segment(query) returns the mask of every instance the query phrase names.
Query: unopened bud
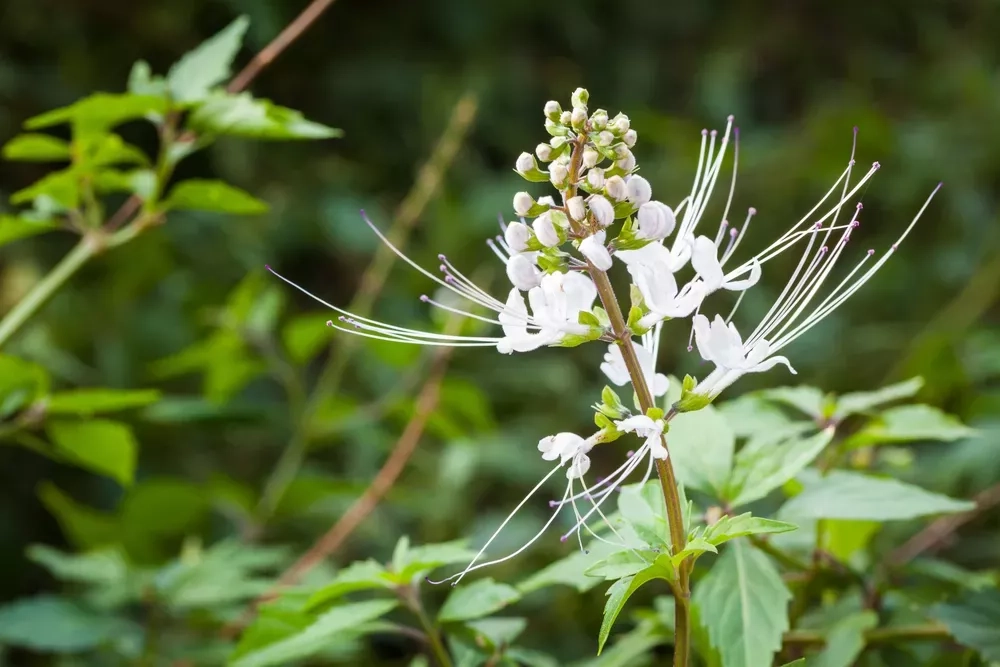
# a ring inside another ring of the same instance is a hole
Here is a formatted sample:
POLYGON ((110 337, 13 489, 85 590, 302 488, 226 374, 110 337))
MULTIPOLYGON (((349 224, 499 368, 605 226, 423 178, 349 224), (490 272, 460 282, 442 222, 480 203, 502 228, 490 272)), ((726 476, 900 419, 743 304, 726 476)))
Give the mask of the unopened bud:
POLYGON ((563 111, 560 115, 559 122, 563 125, 569 125, 571 122, 572 115, 570 111, 563 111))
POLYGON ((538 204, 547 206, 552 207, 556 205, 554 200, 552 196, 548 195, 539 198, 537 201, 538 204))
POLYGON ((571 198, 567 201, 567 206, 571 219, 578 221, 584 221, 586 214, 586 208, 584 202, 583 197, 578 195, 571 198))
POLYGON ((590 120, 592 128, 599 131, 606 128, 608 121, 608 115, 606 111, 602 109, 597 109, 591 116, 590 120))
POLYGON ((625 199, 627 190, 624 179, 616 175, 607 179, 605 183, 605 193, 612 199, 616 201, 621 201, 625 199))
POLYGON ((536 237, 543 246, 548 247, 554 247, 561 244, 561 240, 558 232, 553 222, 550 212, 545 212, 536 218, 532 225, 536 237))
POLYGON ((623 142, 630 148, 634 146, 637 141, 637 135, 636 130, 630 129, 624 133, 623 132, 622 138, 623 142))
POLYGON ((596 143, 600 146, 610 146, 614 139, 614 135, 609 131, 606 130, 599 133, 596 143))
POLYGON ((606 227, 613 223, 615 215, 613 205, 603 195, 593 195, 586 199, 592 215, 595 221, 602 227, 606 227))
POLYGON ((539 159, 544 162, 550 162, 552 153, 552 148, 549 144, 541 143, 536 146, 535 152, 538 158, 539 159))
POLYGON ((541 279, 541 272, 527 256, 520 254, 510 258, 506 265, 506 273, 512 284, 519 290, 526 291, 538 286, 541 279))
POLYGON ((578 88, 571 94, 571 103, 574 109, 579 108, 585 108, 589 100, 589 92, 583 88, 578 88))
POLYGON ((581 131, 585 126, 587 119, 586 109, 582 108, 574 108, 574 109, 571 115, 571 124, 574 129, 581 131))
POLYGON ((579 247, 580 251, 587 259, 592 264, 599 270, 606 271, 612 267, 612 258, 605 244, 605 232, 602 230, 582 240, 579 247))
POLYGON ((620 136, 627 132, 630 128, 630 123, 629 118, 620 112, 615 118, 610 121, 609 125, 609 129, 616 134, 620 136))
POLYGON ((558 188, 564 186, 568 177, 568 170, 565 165, 558 163, 553 163, 550 169, 550 181, 552 185, 558 188))
POLYGON ((530 153, 522 152, 517 159, 515 169, 518 173, 524 175, 538 168, 534 158, 530 153))
POLYGON ((589 170, 587 174, 587 183, 592 190, 599 190, 605 187, 605 181, 604 170, 600 168, 594 167, 589 170))
POLYGON ((616 161, 616 165, 621 169, 627 172, 632 171, 636 165, 636 161, 634 155, 629 151, 622 157, 616 161))
POLYGON ((634 175, 629 178, 627 183, 626 196, 629 201, 640 206, 651 200, 651 187, 647 179, 641 176, 634 175))
POLYGON ((583 164, 585 168, 593 168, 597 164, 600 159, 600 154, 594 149, 588 146, 583 153, 583 164))
POLYGON ((549 100, 544 107, 544 113, 546 117, 554 121, 558 120, 562 112, 561 106, 556 100, 549 100))
POLYGON ((674 213, 670 207, 658 201, 651 201, 641 205, 637 214, 638 226, 635 237, 641 240, 660 240, 670 235, 675 228, 676 220, 674 213))
POLYGON ((512 222, 508 224, 504 233, 504 238, 510 252, 515 254, 523 252, 527 249, 527 245, 531 237, 531 233, 527 225, 520 222, 512 222))
POLYGON ((535 203, 532 197, 526 192, 519 192, 515 194, 513 201, 513 207, 516 214, 520 216, 525 216, 535 203))

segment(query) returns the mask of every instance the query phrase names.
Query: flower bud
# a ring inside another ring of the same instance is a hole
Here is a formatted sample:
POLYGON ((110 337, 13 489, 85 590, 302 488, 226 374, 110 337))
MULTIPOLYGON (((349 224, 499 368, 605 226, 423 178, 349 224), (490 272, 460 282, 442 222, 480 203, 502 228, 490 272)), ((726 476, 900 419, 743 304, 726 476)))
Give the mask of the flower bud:
POLYGON ((608 121, 608 115, 606 111, 602 109, 597 109, 591 116, 590 120, 592 128, 599 131, 606 128, 608 121))
POLYGON ((526 291, 538 286, 541 280, 541 272, 527 256, 519 254, 512 256, 506 265, 506 273, 512 284, 519 290, 526 291))
POLYGON ((532 227, 539 242, 546 247, 554 247, 561 244, 560 236, 554 224, 550 212, 545 212, 536 218, 533 223, 532 227))
POLYGON ((578 221, 584 221, 586 214, 586 208, 583 199, 583 197, 578 195, 571 198, 567 201, 567 206, 571 219, 578 221))
POLYGON ((634 155, 627 149, 627 154, 616 161, 616 165, 624 171, 629 172, 635 168, 636 162, 634 155))
POLYGON ((552 148, 549 144, 541 143, 536 146, 535 152, 538 158, 539 159, 544 162, 550 162, 552 153, 552 148))
POLYGON ((637 135, 636 130, 630 129, 624 133, 623 132, 622 138, 623 142, 630 148, 634 146, 637 140, 637 135))
POLYGON ((600 159, 600 154, 592 148, 588 147, 583 151, 583 164, 585 168, 593 168, 597 164, 600 159))
POLYGON ((593 195, 588 198, 587 202, 594 220, 602 227, 606 227, 613 223, 615 215, 613 206, 603 195, 593 195))
POLYGON ((556 100, 549 100, 544 107, 544 113, 546 117, 554 121, 558 120, 562 112, 561 106, 556 100))
POLYGON ((571 103, 574 109, 579 108, 585 108, 589 100, 589 92, 583 88, 578 88, 571 94, 571 103))
POLYGON ((563 111, 560 115, 559 122, 563 125, 569 125, 571 121, 572 115, 570 111, 563 111))
POLYGON ((520 216, 525 216, 535 203, 532 197, 526 192, 519 192, 515 194, 513 201, 513 207, 516 214, 520 216))
POLYGON ((547 195, 539 198, 537 203, 541 205, 552 207, 556 205, 554 200, 552 196, 547 195))
POLYGON ((587 182, 591 189, 596 190, 600 190, 604 188, 605 182, 604 170, 600 168, 594 167, 589 170, 587 174, 587 182))
POLYGON ((553 163, 550 169, 550 181, 555 188, 563 187, 566 183, 568 176, 568 170, 566 166, 560 163, 553 163))
POLYGON ((579 247, 580 251, 587 259, 592 264, 600 270, 606 271, 612 267, 612 258, 604 242, 605 242, 606 233, 602 230, 582 240, 579 247))
POLYGON ((612 148, 614 154, 616 158, 620 159, 625 157, 631 152, 628 146, 623 143, 616 143, 612 148))
POLYGON ((583 130, 587 119, 586 109, 582 108, 574 108, 574 109, 571 115, 571 124, 573 128, 579 131, 583 130))
POLYGON ((560 148, 566 144, 570 141, 568 137, 563 136, 553 138, 550 142, 551 147, 555 150, 560 148))
POLYGON ((510 222, 507 226, 504 232, 504 238, 508 248, 511 253, 515 254, 523 252, 527 249, 527 245, 531 237, 531 233, 527 225, 520 222, 510 222))
POLYGON ((647 179, 641 176, 632 175, 627 182, 626 196, 629 201, 640 206, 650 201, 651 197, 651 187, 647 179))
POLYGON ((609 129, 616 134, 622 135, 630 129, 630 122, 628 117, 620 112, 615 118, 610 121, 609 125, 609 129))
POLYGON ((614 140, 614 135, 609 131, 606 130, 599 133, 596 143, 601 146, 609 146, 614 140))
POLYGON ((518 158, 515 165, 515 169, 518 173, 524 175, 538 168, 534 158, 530 153, 522 152, 518 158))
POLYGON ((625 181, 621 177, 616 175, 607 179, 605 183, 605 192, 613 201, 621 201, 625 199, 627 190, 625 181))
POLYGON ((637 214, 638 226, 635 237, 640 240, 660 240, 670 235, 675 228, 676 222, 674 213, 670 207, 658 201, 651 201, 641 205, 637 214))

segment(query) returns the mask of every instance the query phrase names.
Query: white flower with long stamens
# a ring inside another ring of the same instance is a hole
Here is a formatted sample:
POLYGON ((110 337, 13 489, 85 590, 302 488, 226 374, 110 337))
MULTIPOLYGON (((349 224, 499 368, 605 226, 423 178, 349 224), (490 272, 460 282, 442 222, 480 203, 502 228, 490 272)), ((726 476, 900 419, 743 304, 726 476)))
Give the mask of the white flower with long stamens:
POLYGON ((704 283, 706 295, 714 292, 721 288, 730 291, 744 291, 757 284, 761 276, 761 268, 759 260, 755 258, 749 261, 748 268, 741 267, 729 274, 725 274, 718 258, 718 246, 713 240, 704 236, 700 236, 695 239, 691 260, 693 267, 704 283), (748 273, 746 278, 738 277, 748 273))
POLYGON ((640 206, 637 215, 637 226, 635 238, 639 240, 648 240, 659 241, 670 235, 676 226, 676 218, 670 207, 658 201, 648 201, 640 206))
POLYGON ((641 326, 648 327, 664 319, 681 318, 691 315, 700 305, 705 295, 702 283, 698 281, 691 281, 679 289, 671 266, 667 261, 662 262, 634 263, 628 265, 628 269, 633 279, 635 286, 639 289, 649 313, 640 320, 641 326))
MULTIPOLYGON (((654 397, 662 396, 668 391, 669 383, 667 378, 664 374, 655 372, 655 361, 653 350, 644 340, 643 344, 633 346, 646 382, 654 397)), ((621 386, 631 384, 631 378, 619 345, 611 342, 600 367, 602 371, 614 385, 621 386)))
POLYGON ((614 422, 617 429, 623 432, 633 432, 639 437, 645 439, 644 445, 648 450, 652 458, 662 460, 667 459, 668 453, 662 442, 662 437, 666 425, 664 419, 653 419, 645 415, 638 415, 614 422))
POLYGON ((532 311, 530 317, 523 298, 516 289, 510 291, 505 307, 498 317, 505 335, 497 344, 497 348, 501 353, 524 352, 561 342, 568 334, 582 335, 589 332, 589 327, 579 324, 579 313, 590 310, 597 295, 596 288, 589 278, 577 272, 567 273, 557 272, 543 276, 539 286, 528 291, 528 299, 532 311))
POLYGON ((518 290, 527 291, 540 285, 542 274, 535 264, 528 252, 523 254, 514 254, 506 263, 506 273, 511 282, 518 290))

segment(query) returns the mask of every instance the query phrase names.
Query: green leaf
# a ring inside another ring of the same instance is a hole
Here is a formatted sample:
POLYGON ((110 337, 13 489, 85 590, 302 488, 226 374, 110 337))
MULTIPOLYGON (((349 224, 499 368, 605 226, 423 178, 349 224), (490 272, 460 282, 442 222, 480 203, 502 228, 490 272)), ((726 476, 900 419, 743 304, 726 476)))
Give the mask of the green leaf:
POLYGON ((316 654, 347 633, 386 614, 399 604, 393 600, 374 600, 335 607, 322 615, 314 622, 303 629, 285 638, 243 655, 230 663, 230 667, 269 667, 273 665, 286 665, 316 654))
POLYGON ((299 112, 276 105, 267 100, 253 98, 248 92, 238 95, 217 95, 209 99, 192 112, 188 121, 190 128, 205 135, 219 134, 267 140, 315 139, 341 137, 341 131, 305 119, 299 112))
POLYGON ((370 559, 353 563, 338 572, 332 581, 316 591, 310 596, 305 607, 309 611, 325 606, 349 593, 362 590, 379 589, 391 589, 393 585, 388 572, 382 565, 370 559))
POLYGON ((23 647, 39 651, 54 652, 81 652, 111 643, 124 631, 129 630, 129 624, 121 619, 105 616, 82 608, 70 601, 60 597, 49 595, 41 595, 36 597, 18 600, 0 607, 0 644, 23 647))
POLYGON ((200 485, 183 479, 164 477, 148 477, 131 487, 121 502, 118 511, 122 541, 131 557, 141 561, 158 562, 175 549, 184 536, 198 533, 210 510, 210 499, 200 485))
POLYGON ((938 514, 966 511, 974 507, 974 503, 958 500, 891 479, 878 478, 858 473, 843 471, 834 471, 824 477, 806 484, 805 489, 782 507, 780 514, 783 518, 810 519, 855 519, 879 521, 900 520, 938 514))
POLYGON ((96 136, 92 141, 84 142, 86 148, 85 163, 95 167, 101 167, 116 164, 126 164, 149 165, 149 159, 143 151, 135 146, 127 143, 118 135, 113 133, 96 136))
POLYGON ((807 664, 805 658, 800 658, 798 659, 784 664, 780 667, 806 667, 807 664))
POLYGON ((714 404, 718 411, 722 413, 734 434, 738 438, 747 438, 763 433, 767 433, 787 427, 792 422, 781 409, 758 395, 748 394, 736 399, 714 404))
POLYGON ((888 409, 851 438, 850 446, 855 447, 886 443, 926 440, 943 441, 955 441, 975 434, 974 430, 964 425, 956 418, 928 405, 907 405, 888 409))
POLYGON ((793 478, 813 461, 833 438, 835 428, 827 428, 806 438, 802 437, 803 432, 814 429, 812 423, 798 423, 752 439, 736 455, 734 467, 723 496, 734 507, 744 505, 764 497, 793 478))
POLYGON ((610 580, 614 580, 633 575, 648 567, 657 556, 654 552, 648 551, 639 552, 632 550, 622 550, 598 561, 585 570, 586 575, 610 580))
POLYGON ((57 224, 50 220, 37 220, 24 216, 0 215, 0 246, 21 239, 47 232, 58 228, 57 224))
POLYGON ((149 65, 146 61, 140 60, 134 63, 129 75, 127 85, 128 92, 139 95, 164 97, 167 93, 167 86, 165 78, 161 76, 154 76, 149 65))
POLYGON ((245 16, 240 16, 221 31, 184 56, 171 67, 167 75, 167 84, 172 97, 179 102, 192 102, 204 99, 213 88, 227 80, 231 73, 231 65, 242 44, 243 38, 249 24, 249 19, 245 16))
POLYGON ((31 185, 12 194, 10 198, 11 203, 17 205, 36 202, 43 198, 50 207, 59 210, 67 210, 77 208, 80 200, 79 175, 74 169, 65 169, 47 175, 31 185))
POLYGON ((848 562, 855 553, 865 548, 882 526, 882 523, 875 521, 865 521, 833 520, 825 520, 823 535, 824 539, 823 548, 842 562, 848 562))
POLYGON ((787 532, 797 529, 795 525, 780 521, 752 516, 749 512, 736 516, 725 516, 715 523, 704 528, 700 537, 715 546, 736 538, 753 534, 770 534, 787 532))
POLYGON ((984 658, 991 661, 1000 661, 1000 591, 993 589, 968 594, 952 602, 938 605, 931 609, 931 615, 944 623, 956 641, 981 653, 984 658))
POLYGON ((305 363, 319 352, 332 338, 331 329, 326 323, 331 320, 328 314, 311 314, 296 317, 289 321, 282 331, 282 338, 286 350, 292 361, 301 364, 305 363))
POLYGON ((166 209, 198 210, 248 215, 264 213, 268 210, 268 205, 245 191, 216 180, 189 179, 181 182, 174 186, 164 203, 166 209))
POLYGON ((9 160, 28 161, 68 161, 71 157, 71 150, 68 142, 46 134, 27 133, 16 136, 4 145, 2 151, 3 157, 9 160))
POLYGON ((667 446, 680 484, 714 494, 722 490, 729 476, 732 465, 735 446, 735 437, 725 418, 712 405, 694 412, 679 414, 671 421, 667 439, 667 446))
POLYGON ((917 393, 924 385, 924 380, 920 377, 915 377, 906 381, 888 386, 875 391, 848 393, 842 395, 837 399, 833 419, 839 421, 852 414, 864 413, 887 403, 911 397, 917 393))
POLYGON ((643 484, 635 484, 622 487, 617 500, 618 510, 622 517, 634 531, 637 536, 651 547, 670 547, 668 526, 665 503, 658 481, 652 480, 643 484))
POLYGON ((98 388, 92 389, 79 389, 53 393, 46 401, 46 411, 50 414, 69 414, 81 416, 88 416, 99 413, 119 411, 152 404, 160 399, 160 392, 156 390, 121 390, 98 388))
POLYGON ((506 584, 494 582, 490 577, 475 582, 468 586, 457 588, 447 598, 438 615, 438 620, 442 622, 464 621, 484 617, 504 608, 520 599, 520 593, 514 588, 506 584))
POLYGON ((694 589, 693 601, 706 628, 711 644, 720 651, 724 667, 758 667, 771 664, 775 652, 781 648, 783 633, 789 629, 788 604, 792 597, 777 569, 767 556, 742 541, 737 541, 729 545, 707 574, 694 589))
POLYGON ((851 667, 864 649, 865 645, 864 633, 878 625, 878 615, 872 611, 864 611, 849 615, 836 623, 826 635, 826 647, 810 661, 810 667, 851 667))
POLYGON ((602 623, 599 634, 598 656, 600 654, 609 636, 613 625, 627 601, 636 590, 646 583, 656 579, 661 579, 672 582, 676 576, 669 554, 661 554, 651 565, 632 576, 620 579, 607 590, 608 599, 605 605, 602 623))
POLYGON ((73 124, 75 137, 83 138, 103 133, 121 123, 138 118, 162 116, 167 110, 167 101, 160 97, 124 93, 120 94, 95 93, 68 106, 50 111, 34 117, 25 122, 26 129, 38 129, 69 122, 73 124))
POLYGON ((588 545, 586 552, 574 551, 571 555, 551 563, 522 581, 517 586, 518 590, 525 595, 529 593, 549 586, 558 585, 571 586, 581 593, 588 591, 601 583, 600 579, 585 574, 587 569, 602 558, 614 552, 618 547, 595 541, 588 545))
POLYGON ((116 169, 102 169, 93 174, 93 183, 95 191, 99 194, 107 194, 120 192, 139 195, 144 200, 149 199, 154 195, 156 188, 156 175, 151 169, 120 170, 116 169))
POLYGON ((5 418, 24 408, 47 393, 50 381, 47 371, 39 365, 11 356, 0 354, 0 419, 5 418))
POLYGON ((55 517, 69 540, 81 549, 88 549, 104 546, 116 541, 118 530, 117 520, 113 517, 78 503, 49 482, 44 482, 39 487, 38 494, 43 504, 55 517))
POLYGON ((815 419, 823 418, 825 410, 826 398, 822 391, 816 388, 802 385, 795 387, 780 387, 759 392, 755 394, 770 401, 790 406, 815 419))
POLYGON ((65 421, 54 420, 46 423, 46 430, 61 455, 71 462, 90 470, 113 478, 123 485, 130 485, 134 478, 138 447, 131 430, 127 425, 109 420, 65 421))
POLYGON ((394 558, 394 570, 393 577, 402 583, 408 583, 414 579, 424 576, 436 568, 446 565, 469 562, 477 553, 466 548, 464 539, 450 542, 412 547, 407 550, 405 555, 397 565, 394 558))
POLYGON ((45 545, 30 545, 26 552, 29 559, 45 567, 53 576, 62 581, 91 584, 107 585, 122 581, 128 574, 128 567, 120 551, 116 548, 99 550, 86 553, 68 554, 45 545))

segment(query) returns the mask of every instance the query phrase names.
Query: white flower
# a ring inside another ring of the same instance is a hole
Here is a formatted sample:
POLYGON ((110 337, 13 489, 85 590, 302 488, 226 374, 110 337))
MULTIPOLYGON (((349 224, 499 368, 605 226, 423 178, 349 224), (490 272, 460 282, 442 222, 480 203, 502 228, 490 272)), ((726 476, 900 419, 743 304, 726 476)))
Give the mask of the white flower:
POLYGON ((608 112, 602 109, 598 109, 592 114, 590 119, 592 128, 599 131, 605 129, 608 122, 608 112))
POLYGON ((536 146, 535 152, 538 158, 544 162, 549 162, 551 159, 553 150, 552 146, 546 143, 541 143, 536 146))
POLYGON ((635 130, 630 129, 622 135, 622 139, 625 144, 630 147, 634 146, 637 140, 637 134, 635 130))
POLYGON ((627 265, 662 265, 672 274, 684 268, 691 256, 691 250, 694 239, 690 237, 686 243, 675 242, 675 249, 669 249, 664 246, 662 241, 654 242, 648 244, 639 249, 633 250, 620 250, 616 252, 616 256, 627 265))
POLYGON ((644 415, 637 415, 615 422, 616 429, 623 432, 634 432, 638 437, 645 438, 644 446, 648 448, 653 459, 665 460, 669 454, 663 444, 662 439, 665 423, 661 418, 656 420, 644 415))
POLYGON ((519 156, 516 162, 515 169, 517 172, 523 175, 528 173, 537 168, 534 158, 530 153, 522 152, 519 156))
POLYGON ((767 357, 772 351, 770 343, 761 337, 751 344, 745 345, 735 325, 726 323, 718 314, 710 324, 706 316, 698 314, 693 319, 696 346, 702 358, 716 364, 716 369, 694 390, 700 394, 716 395, 744 374, 762 372, 769 370, 779 363, 785 365, 794 375, 796 372, 786 357, 782 356, 767 357))
POLYGON ((615 215, 613 206, 604 196, 595 194, 590 196, 587 200, 590 210, 596 222, 602 227, 606 227, 613 223, 615 215))
POLYGON ((699 236, 695 240, 691 261, 694 268, 704 282, 707 295, 721 288, 731 291, 743 291, 757 284, 761 276, 761 268, 759 260, 754 258, 747 264, 741 266, 729 274, 724 274, 722 266, 718 259, 718 247, 712 240, 704 236, 699 236), (745 279, 740 277, 749 273, 745 279))
POLYGON ((641 206, 650 201, 652 194, 651 187, 647 179, 638 175, 632 175, 627 182, 626 196, 629 201, 637 205, 641 206))
POLYGON ((605 244, 606 234, 605 230, 601 230, 596 233, 582 240, 579 246, 580 251, 587 259, 592 264, 598 269, 602 271, 606 271, 610 269, 612 265, 612 258, 605 244))
POLYGON ((628 116, 620 113, 611 121, 609 126, 611 130, 620 135, 626 133, 630 128, 630 122, 628 116))
POLYGON ((531 225, 539 242, 546 247, 555 247, 562 243, 559 232, 553 222, 552 216, 550 212, 546 211, 537 217, 531 225))
POLYGON ((626 191, 627 187, 625 182, 621 177, 616 175, 607 179, 605 183, 605 192, 607 196, 616 201, 622 201, 626 196, 626 191))
POLYGON ((577 221, 583 221, 586 216, 586 209, 583 198, 584 197, 578 195, 571 198, 567 201, 567 207, 571 218, 577 221))
POLYGON ((518 290, 527 291, 535 287, 539 286, 542 276, 541 271, 537 268, 532 260, 525 254, 515 254, 506 262, 506 273, 511 282, 518 290))
POLYGON ((637 215, 638 227, 635 234, 636 238, 642 240, 654 240, 658 241, 670 235, 674 230, 676 223, 675 215, 670 207, 658 201, 648 201, 640 206, 637 215))
POLYGON ((545 103, 544 112, 545 116, 551 118, 559 116, 562 112, 561 106, 558 101, 552 100, 545 103))
POLYGON ((593 446, 593 442, 570 432, 562 432, 552 436, 548 436, 540 440, 538 444, 538 449, 542 454, 542 458, 547 461, 560 460, 560 465, 570 462, 566 475, 569 480, 582 478, 590 468, 591 462, 587 455, 593 446))
POLYGON ((565 185, 568 175, 568 170, 566 166, 557 162, 552 164, 549 171, 550 181, 557 188, 565 185))
POLYGON ((559 121, 562 125, 569 125, 571 120, 571 111, 564 111, 560 114, 559 121))
POLYGON ((596 190, 601 190, 605 184, 605 177, 603 168, 593 167, 587 172, 586 180, 591 189, 596 190))
POLYGON ((571 123, 573 127, 579 129, 583 127, 587 120, 587 115, 586 108, 576 107, 571 114, 571 123))
POLYGON ((600 154, 594 149, 590 147, 584 148, 583 157, 583 166, 588 169, 592 169, 600 161, 600 154))
POLYGON ((510 292, 505 307, 499 315, 505 337, 498 342, 497 348, 501 353, 524 352, 559 342, 568 334, 582 335, 588 332, 589 328, 579 323, 579 312, 590 310, 597 295, 596 288, 590 278, 578 272, 565 273, 557 272, 543 276, 539 286, 528 291, 528 301, 532 307, 530 317, 523 298, 516 288, 510 292))
POLYGON ((516 214, 520 216, 527 215, 529 210, 534 206, 535 202, 528 192, 519 192, 515 194, 513 201, 513 207, 516 214))
POLYGON ((504 232, 504 239, 510 251, 516 254, 526 251, 531 237, 531 232, 527 225, 516 221, 508 224, 504 232))
MULTIPOLYGON (((655 372, 655 361, 651 350, 644 345, 633 345, 634 349, 647 384, 654 396, 659 397, 666 393, 669 385, 668 378, 663 374, 655 372)), ((618 386, 623 386, 630 383, 631 379, 619 345, 610 343, 600 368, 612 383, 618 386)))

